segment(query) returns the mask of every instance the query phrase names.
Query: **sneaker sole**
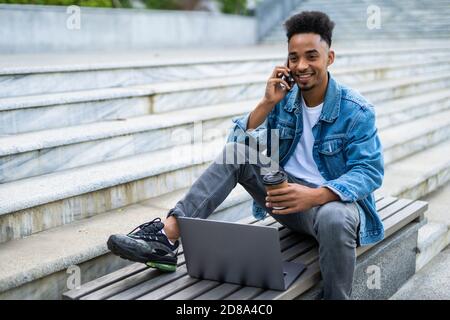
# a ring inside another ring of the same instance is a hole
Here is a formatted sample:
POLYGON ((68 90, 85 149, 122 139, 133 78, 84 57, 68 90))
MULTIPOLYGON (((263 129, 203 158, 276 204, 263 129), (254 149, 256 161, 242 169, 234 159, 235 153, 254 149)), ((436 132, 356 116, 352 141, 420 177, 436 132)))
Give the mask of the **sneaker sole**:
POLYGON ((155 256, 150 255, 152 254, 140 254, 136 252, 136 244, 132 241, 120 240, 112 235, 107 242, 107 246, 110 251, 114 254, 122 258, 130 261, 143 263, 150 267, 158 269, 165 272, 173 272, 177 269, 176 259, 175 263, 168 261, 161 260, 161 257, 155 256))

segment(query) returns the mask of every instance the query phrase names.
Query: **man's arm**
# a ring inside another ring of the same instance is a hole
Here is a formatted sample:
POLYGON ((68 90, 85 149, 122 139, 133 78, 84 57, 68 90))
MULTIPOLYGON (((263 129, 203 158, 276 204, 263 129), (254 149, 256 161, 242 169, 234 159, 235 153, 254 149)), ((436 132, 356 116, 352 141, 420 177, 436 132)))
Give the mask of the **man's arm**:
MULTIPOLYGON (((276 66, 267 82, 264 96, 260 103, 255 108, 252 112, 243 117, 232 119, 235 125, 226 142, 243 142, 246 137, 248 137, 248 130, 252 131, 262 125, 265 121, 268 115, 274 108, 286 95, 288 91, 285 88, 290 89, 289 83, 280 78, 282 74, 289 75, 290 70, 285 66, 276 66), (280 86, 280 84, 284 84, 284 88, 280 86)), ((261 131, 265 130, 261 127, 261 131)), ((260 136, 257 132, 256 135, 260 136)))
POLYGON ((275 189, 268 192, 266 207, 286 207, 286 209, 278 210, 271 210, 275 214, 286 214, 303 211, 315 206, 324 204, 328 202, 340 200, 344 202, 354 202, 365 197, 376 189, 381 186, 384 173, 382 150, 375 125, 375 113, 369 108, 362 112, 356 120, 353 128, 349 130, 350 137, 349 142, 346 148, 347 166, 351 169, 336 179, 328 181, 319 188, 312 188, 298 184, 291 183, 285 188, 275 189))
POLYGON ((375 112, 370 106, 362 111, 349 132, 349 141, 346 147, 345 152, 347 159, 347 166, 349 169, 346 173, 335 179, 326 182, 323 186, 328 188, 337 194, 343 202, 354 202, 366 197, 381 186, 384 174, 384 163, 381 143, 377 134, 377 130, 375 124, 375 112))
POLYGON ((286 209, 277 210, 273 209, 271 213, 278 214, 287 214, 305 211, 313 207, 321 205, 331 201, 339 200, 339 196, 326 187, 313 188, 295 183, 288 183, 288 186, 284 188, 274 189, 267 192, 266 202, 266 206, 270 208, 275 207, 283 207, 286 209))
POLYGON ((254 129, 260 126, 265 120, 269 114, 273 109, 275 105, 275 104, 263 99, 255 108, 250 114, 248 120, 247 126, 247 130, 254 129))

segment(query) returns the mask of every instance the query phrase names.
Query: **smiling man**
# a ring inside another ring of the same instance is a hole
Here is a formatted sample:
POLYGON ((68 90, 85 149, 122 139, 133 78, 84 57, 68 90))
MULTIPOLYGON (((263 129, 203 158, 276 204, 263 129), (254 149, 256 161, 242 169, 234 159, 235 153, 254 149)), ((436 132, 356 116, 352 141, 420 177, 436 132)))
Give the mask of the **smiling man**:
POLYGON ((239 182, 254 199, 253 214, 257 219, 263 219, 268 213, 281 223, 294 231, 314 237, 319 245, 319 260, 323 281, 323 299, 347 299, 351 296, 357 246, 372 244, 384 238, 383 224, 376 210, 373 192, 381 186, 384 172, 382 149, 377 133, 374 109, 361 95, 349 88, 338 83, 328 72, 328 67, 334 62, 335 54, 331 48, 333 23, 326 14, 319 12, 303 12, 289 18, 285 24, 288 42, 287 64, 274 69, 267 83, 263 98, 251 113, 234 120, 234 127, 224 148, 217 158, 194 183, 185 196, 168 213, 164 223, 159 218, 138 227, 127 235, 112 235, 108 241, 108 248, 119 256, 170 272, 176 269, 179 232, 177 221, 177 216, 187 216, 206 219, 219 206, 239 182), (288 176, 288 186, 266 193, 261 173, 265 163, 275 160, 288 176), (247 139, 266 142, 267 155, 260 153, 257 162, 249 161, 247 139), (237 153, 244 162, 235 163, 223 162, 224 158, 237 153), (272 134, 277 134, 279 141, 275 156, 272 152, 272 134), (295 82, 292 89, 282 76, 293 76, 295 82), (274 207, 284 207, 278 211, 274 207))

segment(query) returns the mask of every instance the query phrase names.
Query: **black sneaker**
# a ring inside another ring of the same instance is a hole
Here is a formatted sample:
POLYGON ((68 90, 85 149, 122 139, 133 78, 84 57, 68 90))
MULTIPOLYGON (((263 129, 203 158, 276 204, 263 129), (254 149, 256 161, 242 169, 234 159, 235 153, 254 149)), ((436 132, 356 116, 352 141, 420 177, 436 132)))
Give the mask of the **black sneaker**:
POLYGON ((132 261, 144 263, 150 267, 156 268, 163 271, 172 272, 176 270, 177 262, 177 255, 179 244, 178 240, 172 245, 169 241, 166 235, 161 232, 164 226, 159 217, 152 221, 142 224, 136 228, 127 235, 111 235, 107 242, 108 249, 114 254, 132 261))

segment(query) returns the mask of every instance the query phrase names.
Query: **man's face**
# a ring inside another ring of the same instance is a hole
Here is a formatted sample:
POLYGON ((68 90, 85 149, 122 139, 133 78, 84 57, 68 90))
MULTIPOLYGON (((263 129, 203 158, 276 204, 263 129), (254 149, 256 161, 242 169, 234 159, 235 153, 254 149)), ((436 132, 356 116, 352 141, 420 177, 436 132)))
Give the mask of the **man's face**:
POLYGON ((327 81, 327 67, 333 63, 334 59, 334 52, 329 48, 327 43, 321 39, 320 35, 312 33, 305 33, 292 36, 288 44, 289 60, 288 66, 297 84, 302 91, 307 91, 312 89, 317 86, 325 85, 327 81))

